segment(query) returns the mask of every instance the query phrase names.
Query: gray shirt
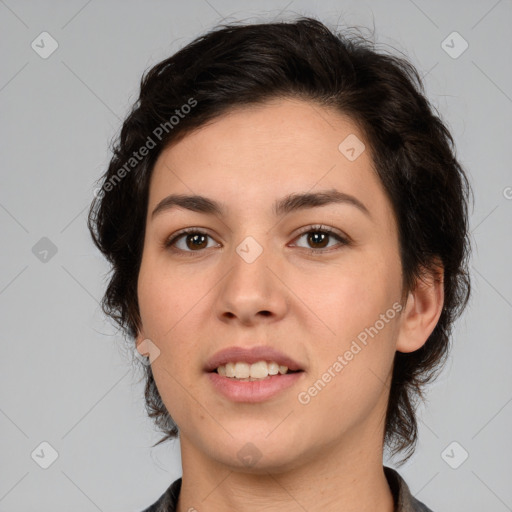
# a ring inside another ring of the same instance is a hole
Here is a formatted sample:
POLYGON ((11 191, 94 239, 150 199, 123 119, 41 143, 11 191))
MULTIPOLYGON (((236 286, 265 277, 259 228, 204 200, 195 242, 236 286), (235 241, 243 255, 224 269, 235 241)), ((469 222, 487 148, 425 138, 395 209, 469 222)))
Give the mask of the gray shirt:
MULTIPOLYGON (((406 483, 400 475, 394 469, 384 466, 384 471, 394 498, 395 504, 394 512, 432 512, 432 510, 413 497, 406 483)), ((152 505, 142 512, 176 512, 176 508, 181 487, 182 478, 177 479, 179 480, 174 481, 159 499, 152 505)))

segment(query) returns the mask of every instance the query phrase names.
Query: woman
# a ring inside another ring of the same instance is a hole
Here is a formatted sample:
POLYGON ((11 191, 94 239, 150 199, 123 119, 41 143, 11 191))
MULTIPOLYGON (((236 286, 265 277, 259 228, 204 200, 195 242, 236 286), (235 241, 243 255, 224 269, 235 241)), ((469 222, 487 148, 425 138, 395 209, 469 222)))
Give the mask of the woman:
POLYGON ((424 385, 436 375, 446 357, 452 323, 465 305, 469 296, 467 206, 469 187, 464 171, 454 155, 453 139, 424 96, 421 81, 414 67, 403 59, 378 53, 367 40, 335 34, 317 20, 305 17, 289 23, 226 26, 206 34, 151 69, 142 80, 140 98, 125 121, 111 161, 90 212, 89 225, 95 242, 114 267, 104 299, 104 310, 119 322, 140 354, 147 356, 145 397, 148 412, 166 435, 160 442, 179 436, 183 473, 147 511, 303 510, 422 511, 431 510, 414 498, 398 472, 382 465, 384 448, 406 460, 414 451, 417 429, 415 406, 424 385))

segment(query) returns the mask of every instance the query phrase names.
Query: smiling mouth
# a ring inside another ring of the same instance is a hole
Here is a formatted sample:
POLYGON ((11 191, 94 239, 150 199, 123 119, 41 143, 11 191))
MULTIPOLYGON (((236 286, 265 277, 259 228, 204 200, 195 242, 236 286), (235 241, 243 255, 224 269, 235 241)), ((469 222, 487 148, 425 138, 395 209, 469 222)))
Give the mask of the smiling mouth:
POLYGON ((229 362, 212 369, 206 373, 213 388, 230 401, 244 403, 260 403, 269 400, 295 385, 304 378, 301 374, 306 372, 301 369, 291 370, 286 366, 270 361, 261 360, 251 364, 244 362, 229 362))

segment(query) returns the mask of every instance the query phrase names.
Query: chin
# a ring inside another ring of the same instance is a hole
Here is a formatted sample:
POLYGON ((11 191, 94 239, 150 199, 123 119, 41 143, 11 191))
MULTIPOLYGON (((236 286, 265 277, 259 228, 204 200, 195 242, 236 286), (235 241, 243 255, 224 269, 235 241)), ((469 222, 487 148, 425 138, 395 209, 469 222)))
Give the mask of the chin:
POLYGON ((304 460, 296 445, 292 441, 292 437, 269 433, 277 425, 273 424, 270 429, 266 429, 264 433, 247 430, 237 430, 237 432, 244 432, 234 439, 228 436, 223 439, 224 443, 213 440, 213 444, 209 449, 211 456, 234 471, 245 473, 257 474, 278 473, 288 471, 301 465, 304 460))

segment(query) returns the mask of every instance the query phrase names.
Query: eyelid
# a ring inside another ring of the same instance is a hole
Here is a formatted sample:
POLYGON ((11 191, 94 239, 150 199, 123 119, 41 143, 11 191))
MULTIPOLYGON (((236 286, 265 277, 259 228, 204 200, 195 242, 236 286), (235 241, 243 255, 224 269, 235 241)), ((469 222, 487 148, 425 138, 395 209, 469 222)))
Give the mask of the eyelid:
POLYGON ((305 233, 316 231, 325 232, 336 235, 348 242, 350 239, 346 234, 339 230, 330 226, 325 225, 321 224, 314 224, 316 225, 311 225, 300 228, 298 234, 295 236, 297 237, 305 233))

